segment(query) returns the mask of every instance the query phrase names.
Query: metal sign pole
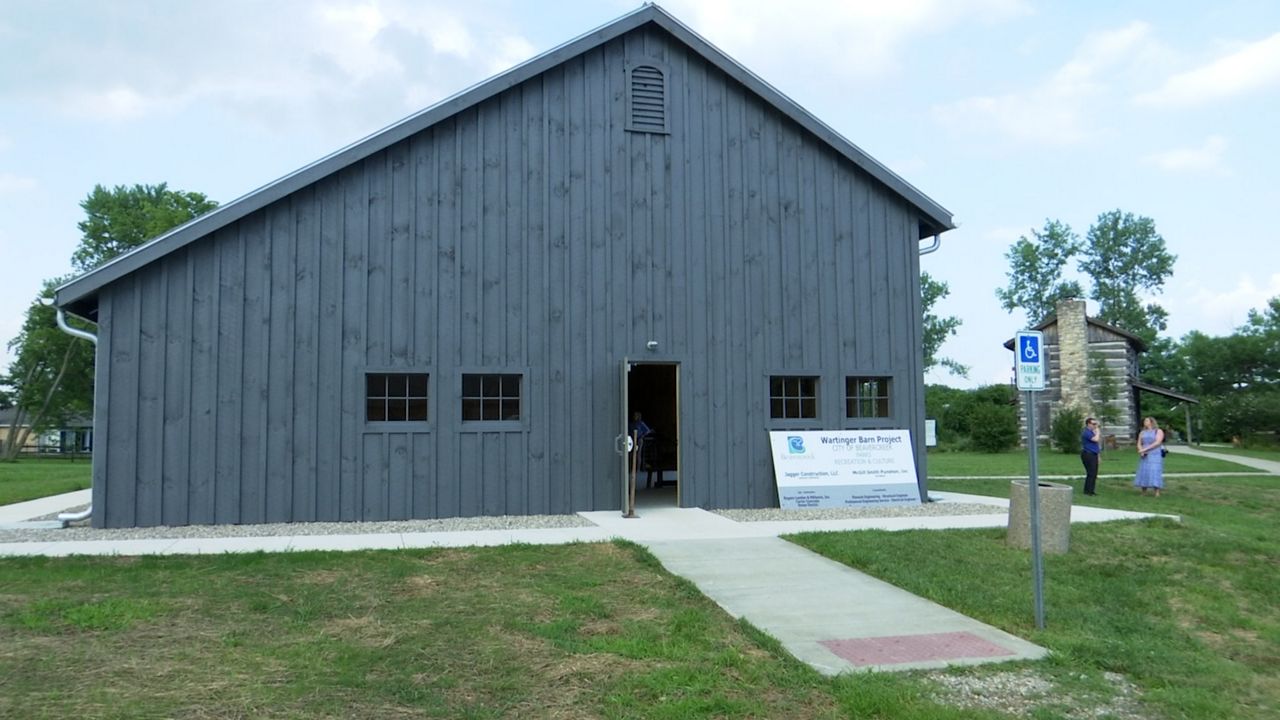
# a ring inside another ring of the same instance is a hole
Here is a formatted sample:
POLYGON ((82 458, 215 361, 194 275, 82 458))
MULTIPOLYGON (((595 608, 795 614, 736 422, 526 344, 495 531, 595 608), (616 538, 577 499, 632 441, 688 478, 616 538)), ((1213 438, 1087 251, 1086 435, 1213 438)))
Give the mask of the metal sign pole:
POLYGON ((1038 449, 1036 425, 1035 391, 1027 391, 1026 396, 1029 458, 1030 463, 1029 481, 1030 525, 1034 604, 1035 621, 1037 629, 1045 629, 1043 588, 1043 568, 1040 531, 1038 489, 1038 449))

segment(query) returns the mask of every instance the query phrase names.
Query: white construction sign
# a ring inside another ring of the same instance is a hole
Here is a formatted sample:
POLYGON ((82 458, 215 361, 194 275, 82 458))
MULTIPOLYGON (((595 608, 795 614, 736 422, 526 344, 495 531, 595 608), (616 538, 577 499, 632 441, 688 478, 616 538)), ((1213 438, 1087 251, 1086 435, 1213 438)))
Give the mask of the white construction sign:
POLYGON ((770 431, 770 439, 781 508, 827 508, 902 505, 912 505, 921 503, 914 460, 914 450, 908 430, 845 431, 770 431))

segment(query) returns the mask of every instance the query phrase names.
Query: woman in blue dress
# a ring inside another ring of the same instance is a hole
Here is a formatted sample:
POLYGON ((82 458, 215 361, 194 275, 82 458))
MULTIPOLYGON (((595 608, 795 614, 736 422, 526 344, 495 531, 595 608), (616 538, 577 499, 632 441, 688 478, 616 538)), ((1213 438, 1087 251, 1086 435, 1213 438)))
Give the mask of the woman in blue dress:
POLYGON ((1146 417, 1143 421, 1143 429, 1140 433, 1137 443, 1137 451, 1141 457, 1134 485, 1145 495, 1149 489, 1154 489, 1155 496, 1159 498, 1163 485, 1163 450, 1164 434, 1153 417, 1146 417))

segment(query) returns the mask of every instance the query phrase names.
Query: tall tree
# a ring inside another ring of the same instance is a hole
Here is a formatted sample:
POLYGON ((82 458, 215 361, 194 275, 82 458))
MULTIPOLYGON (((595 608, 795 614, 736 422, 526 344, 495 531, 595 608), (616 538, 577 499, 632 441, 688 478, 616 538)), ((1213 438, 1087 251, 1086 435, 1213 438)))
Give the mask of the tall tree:
POLYGON ((1099 319, 1138 335, 1149 343, 1155 340, 1158 333, 1167 328, 1167 312, 1157 303, 1143 304, 1138 292, 1159 293, 1172 273, 1176 257, 1168 252, 1163 237, 1157 232, 1152 219, 1116 210, 1102 213, 1088 231, 1079 270, 1093 280, 1092 298, 1100 304, 1099 319))
MULTIPOLYGON (((36 301, 28 309, 21 333, 8 344, 15 357, 6 376, 0 376, 0 386, 16 410, 8 436, 11 440, 5 454, 19 450, 29 434, 58 426, 69 418, 91 410, 94 360, 92 344, 63 333, 56 325, 55 309, 45 304, 65 278, 47 281, 36 301)), ((109 191, 98 184, 81 204, 87 217, 77 225, 84 234, 70 262, 77 271, 88 271, 217 206, 200 193, 169 190, 163 182, 158 185, 117 186, 109 191)))
POLYGON ((161 234, 215 208, 218 204, 199 192, 169 190, 166 183, 155 185, 118 186, 109 190, 98 184, 81 204, 87 217, 77 225, 83 236, 71 259, 73 268, 81 272, 88 271, 123 253, 128 251, 161 234))
POLYGON ((11 388, 14 402, 14 415, 10 422, 3 458, 9 460, 17 456, 32 434, 63 425, 72 417, 88 413, 91 407, 92 389, 93 348, 90 343, 63 333, 56 325, 54 308, 44 303, 51 299, 59 280, 47 281, 38 299, 29 306, 22 329, 9 346, 16 356, 6 377, 0 378, 0 383, 11 388))
POLYGON ((944 282, 935 280, 927 273, 921 273, 921 286, 923 321, 924 371, 927 372, 934 367, 940 365, 946 368, 953 374, 966 377, 969 369, 951 358, 939 357, 938 352, 945 341, 956 333, 962 321, 954 316, 941 317, 933 310, 936 303, 949 295, 949 286, 944 282))
POLYGON ((996 294, 1005 310, 1011 312, 1018 309, 1025 311, 1029 328, 1037 324, 1053 312, 1060 299, 1083 297, 1083 290, 1076 281, 1063 281, 1063 272, 1070 260, 1080 252, 1082 246, 1079 238, 1065 222, 1047 219, 1042 230, 1031 229, 1031 238, 1022 235, 1004 255, 1010 264, 1008 288, 996 288, 996 294))

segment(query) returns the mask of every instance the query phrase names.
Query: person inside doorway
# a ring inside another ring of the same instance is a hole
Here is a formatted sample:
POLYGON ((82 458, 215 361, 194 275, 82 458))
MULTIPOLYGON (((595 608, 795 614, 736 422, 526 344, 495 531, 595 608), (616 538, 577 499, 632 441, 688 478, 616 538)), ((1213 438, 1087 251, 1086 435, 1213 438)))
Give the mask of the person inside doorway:
POLYGON ((633 413, 629 428, 629 433, 633 441, 635 456, 633 460, 633 466, 637 475, 640 468, 646 468, 645 448, 655 432, 643 419, 641 412, 637 411, 633 413))

